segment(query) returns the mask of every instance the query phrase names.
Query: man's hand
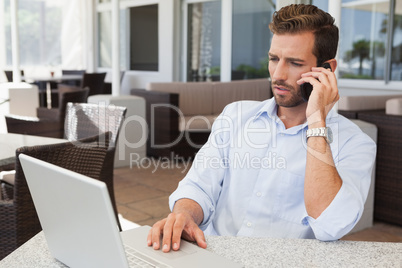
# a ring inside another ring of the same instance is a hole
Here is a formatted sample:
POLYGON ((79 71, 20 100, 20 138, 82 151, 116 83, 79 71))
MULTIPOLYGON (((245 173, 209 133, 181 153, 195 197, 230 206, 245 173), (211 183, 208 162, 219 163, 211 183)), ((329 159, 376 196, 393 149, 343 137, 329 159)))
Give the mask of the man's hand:
POLYGON ((307 82, 313 86, 313 90, 310 97, 306 111, 306 115, 307 119, 309 125, 313 124, 317 122, 325 122, 326 117, 328 113, 339 99, 339 95, 336 78, 334 73, 330 70, 322 67, 314 67, 311 72, 303 74, 301 79, 296 82, 300 84, 307 82))
MULTIPOLYGON (((334 199, 342 185, 342 180, 339 175, 335 166, 330 145, 322 138, 309 138, 307 142, 307 152, 306 167, 304 187, 304 197, 307 214, 314 218, 318 218, 334 199)), ((306 110, 307 123, 309 128, 326 127, 326 118, 329 112, 339 99, 339 94, 335 74, 331 71, 322 67, 316 67, 310 72, 303 74, 301 79, 297 81, 298 85, 307 82, 314 86, 306 110)), ((331 67, 334 71, 336 67, 336 61, 331 61, 331 67)))
POLYGON ((197 243, 202 249, 207 247, 203 232, 197 225, 201 223, 203 216, 201 207, 193 200, 185 199, 181 199, 176 202, 173 212, 168 215, 168 217, 154 224, 148 235, 147 242, 149 246, 153 246, 153 248, 157 250, 161 248, 160 241, 162 235, 162 252, 169 252, 171 248, 174 250, 179 250, 181 237, 189 241, 197 243))

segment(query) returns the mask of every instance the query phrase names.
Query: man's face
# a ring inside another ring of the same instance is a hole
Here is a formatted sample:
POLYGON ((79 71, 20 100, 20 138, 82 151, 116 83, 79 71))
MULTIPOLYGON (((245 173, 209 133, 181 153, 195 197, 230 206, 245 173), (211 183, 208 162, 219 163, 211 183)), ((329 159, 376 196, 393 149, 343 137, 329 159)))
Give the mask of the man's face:
POLYGON ((313 33, 309 32, 303 32, 305 33, 291 34, 283 34, 279 35, 275 34, 273 36, 269 53, 269 71, 272 82, 272 90, 276 101, 279 106, 288 107, 294 107, 304 103, 300 93, 300 86, 295 82, 300 79, 302 74, 311 71, 311 68, 316 65, 316 57, 313 55, 314 37, 313 33))

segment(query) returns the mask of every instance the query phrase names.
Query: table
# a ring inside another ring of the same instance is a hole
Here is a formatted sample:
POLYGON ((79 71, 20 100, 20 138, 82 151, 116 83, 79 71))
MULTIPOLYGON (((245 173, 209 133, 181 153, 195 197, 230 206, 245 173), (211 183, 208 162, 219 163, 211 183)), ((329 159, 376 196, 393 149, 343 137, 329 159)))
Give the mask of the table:
POLYGON ((62 139, 52 138, 46 137, 27 135, 11 133, 0 133, 0 172, 3 167, 11 165, 15 162, 16 149, 20 147, 27 146, 31 146, 48 144, 52 144, 64 142, 68 140, 62 139))
MULTIPOLYGON (((207 236, 207 250, 242 264, 246 267, 365 267, 402 267, 402 243, 374 242, 361 242, 347 241, 325 242, 309 239, 288 239, 266 238, 234 237, 227 237, 207 236)), ((0 266, 10 268, 16 267, 20 268, 27 267, 65 267, 63 264, 52 258, 49 252, 43 232, 41 232, 1 261, 0 266)))
POLYGON ((24 79, 30 82, 52 82, 71 81, 81 81, 83 77, 83 75, 81 74, 61 74, 63 75, 53 76, 32 76, 24 77, 24 79))
POLYGON ((0 133, 0 145, 1 149, 0 152, 0 159, 2 159, 10 157, 15 156, 15 152, 17 148, 24 146, 30 146, 50 144, 65 142, 68 140, 55 138, 37 136, 20 134, 10 133, 0 133))
POLYGON ((51 82, 60 83, 63 81, 81 81, 83 77, 82 73, 78 75, 76 74, 63 74, 60 76, 34 76, 24 77, 24 79, 30 83, 34 83, 38 85, 39 89, 43 92, 44 91, 46 91, 46 102, 41 98, 40 102, 41 100, 40 106, 45 106, 45 103, 47 103, 46 107, 50 109, 52 107, 51 104, 51 82))

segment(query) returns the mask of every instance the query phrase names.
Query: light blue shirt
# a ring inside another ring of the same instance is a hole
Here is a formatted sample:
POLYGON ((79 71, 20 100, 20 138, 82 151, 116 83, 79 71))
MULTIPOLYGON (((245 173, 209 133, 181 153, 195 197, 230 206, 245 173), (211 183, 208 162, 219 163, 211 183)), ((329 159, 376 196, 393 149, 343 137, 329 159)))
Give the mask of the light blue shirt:
POLYGON ((202 208, 204 215, 200 228, 208 235, 308 238, 315 238, 326 241, 339 239, 350 231, 361 217, 370 186, 372 169, 375 160, 376 148, 374 141, 365 134, 352 122, 333 111, 328 114, 326 123, 332 130, 334 139, 330 146, 336 167, 343 182, 341 188, 332 202, 317 219, 308 216, 304 202, 304 181, 306 161, 306 139, 307 123, 287 129, 277 115, 277 106, 273 98, 264 102, 248 101, 236 102, 228 105, 214 122, 208 142, 200 150, 194 160, 191 168, 176 190, 170 197, 169 203, 172 210, 176 201, 182 198, 188 198, 197 202, 202 208))

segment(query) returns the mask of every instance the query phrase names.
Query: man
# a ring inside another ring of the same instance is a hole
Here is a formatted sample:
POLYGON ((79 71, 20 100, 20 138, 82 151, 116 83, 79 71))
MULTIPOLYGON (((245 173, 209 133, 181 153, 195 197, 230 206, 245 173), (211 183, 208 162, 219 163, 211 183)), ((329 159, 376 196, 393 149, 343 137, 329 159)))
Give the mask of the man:
POLYGON ((335 58, 338 42, 338 30, 331 15, 311 5, 290 5, 275 13, 270 26, 273 36, 269 53, 269 68, 274 98, 263 102, 247 101, 236 102, 228 105, 214 123, 208 142, 200 149, 190 170, 170 198, 171 214, 154 225, 148 236, 148 245, 166 252, 180 249, 180 237, 195 242, 202 248, 206 247, 204 233, 211 235, 260 236, 274 237, 315 238, 326 241, 338 239, 350 231, 361 217, 371 181, 371 173, 375 157, 375 143, 354 124, 331 109, 339 98, 336 78, 333 72, 337 66, 335 58), (301 98, 300 87, 303 83, 310 83, 314 87, 307 103, 301 98), (332 68, 314 67, 322 66, 325 61, 332 68), (158 241, 162 235, 162 244, 158 241))

